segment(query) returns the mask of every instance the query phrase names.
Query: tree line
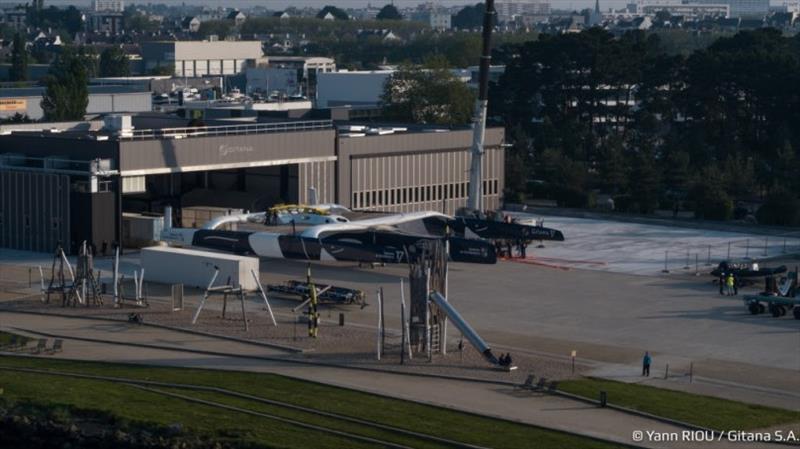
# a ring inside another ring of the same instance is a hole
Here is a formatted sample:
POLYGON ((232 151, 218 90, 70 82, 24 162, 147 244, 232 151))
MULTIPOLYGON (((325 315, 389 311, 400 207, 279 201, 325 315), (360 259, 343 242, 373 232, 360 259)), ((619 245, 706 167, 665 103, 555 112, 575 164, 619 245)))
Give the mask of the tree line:
POLYGON ((598 197, 611 197, 614 209, 649 214, 657 209, 692 210, 697 217, 715 219, 741 218, 747 212, 737 204, 764 202, 756 216, 761 223, 800 225, 800 153, 800 37, 786 37, 773 28, 747 31, 718 39, 707 47, 684 54, 671 51, 657 35, 633 31, 617 37, 599 28, 575 34, 541 35, 537 41, 501 46, 495 52, 494 61, 507 64, 506 72, 490 90, 490 117, 506 126, 511 146, 507 153, 507 198, 519 200, 528 195, 552 198, 564 206, 591 207, 598 197))

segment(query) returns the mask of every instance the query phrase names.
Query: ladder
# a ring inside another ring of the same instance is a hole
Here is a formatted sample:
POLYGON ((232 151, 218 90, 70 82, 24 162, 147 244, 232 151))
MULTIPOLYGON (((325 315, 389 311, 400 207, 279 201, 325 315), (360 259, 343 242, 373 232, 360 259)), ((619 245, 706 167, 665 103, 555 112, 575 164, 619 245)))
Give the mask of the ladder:
POLYGON ((431 353, 440 353, 440 328, 439 324, 433 324, 430 328, 431 335, 430 338, 431 353))

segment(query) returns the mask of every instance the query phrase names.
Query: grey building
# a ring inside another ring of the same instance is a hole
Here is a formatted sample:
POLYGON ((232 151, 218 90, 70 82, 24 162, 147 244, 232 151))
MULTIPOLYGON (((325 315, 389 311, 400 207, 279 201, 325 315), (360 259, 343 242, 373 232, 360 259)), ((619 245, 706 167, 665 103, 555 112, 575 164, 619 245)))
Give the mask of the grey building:
MULTIPOLYGON (((395 128, 372 128, 323 120, 288 121, 231 125, 210 124, 205 127, 157 127, 158 116, 151 114, 136 118, 117 117, 107 121, 104 130, 83 129, 55 133, 43 131, 17 131, 0 135, 0 173, 4 176, 0 212, 0 246, 50 252, 54 240, 69 242, 68 249, 74 251, 78 242, 86 240, 98 247, 120 239, 123 212, 162 213, 166 204, 176 208, 203 206, 261 210, 279 202, 307 203, 309 187, 315 187, 320 203, 336 202, 357 210, 390 212, 429 210, 452 212, 466 204, 471 129, 395 128), (61 194, 59 204, 69 201, 69 208, 50 210, 42 220, 30 218, 38 206, 61 194), (19 232, 51 236, 37 241, 18 240, 19 232)), ((486 208, 499 208, 504 182, 503 129, 491 127, 487 132, 483 189, 486 208)))
POLYGON ((145 71, 149 72, 159 67, 166 67, 172 70, 173 75, 180 77, 185 76, 189 77, 211 75, 231 75, 241 73, 248 67, 254 67, 267 61, 262 52, 262 45, 260 41, 176 41, 164 42, 143 42, 142 47, 142 55, 145 71))
MULTIPOLYGON (((100 114, 126 112, 130 113, 141 112, 148 112, 152 110, 152 97, 150 91, 138 86, 102 85, 104 86, 89 86, 89 102, 87 108, 87 114, 100 114)), ((0 89, 0 118, 8 118, 18 113, 23 115, 27 114, 32 120, 40 120, 45 116, 40 104, 46 87, 27 87, 25 88, 6 88, 0 89)))

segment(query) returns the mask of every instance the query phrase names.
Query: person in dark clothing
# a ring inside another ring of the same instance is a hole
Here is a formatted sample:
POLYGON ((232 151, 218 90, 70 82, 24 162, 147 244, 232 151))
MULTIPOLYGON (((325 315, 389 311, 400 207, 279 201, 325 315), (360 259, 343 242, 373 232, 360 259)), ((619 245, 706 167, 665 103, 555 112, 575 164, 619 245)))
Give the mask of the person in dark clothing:
POLYGON ((738 295, 738 285, 739 281, 734 275, 733 278, 733 292, 734 296, 738 295))
POLYGON ((513 362, 511 356, 509 352, 506 356, 505 366, 511 366, 513 362))
POLYGON ((720 295, 724 295, 725 278, 725 274, 723 273, 721 273, 719 277, 719 293, 720 295))
POLYGON ((652 360, 651 356, 650 356, 649 352, 645 352, 643 359, 643 367, 642 376, 646 376, 649 377, 650 373, 650 368, 652 360))

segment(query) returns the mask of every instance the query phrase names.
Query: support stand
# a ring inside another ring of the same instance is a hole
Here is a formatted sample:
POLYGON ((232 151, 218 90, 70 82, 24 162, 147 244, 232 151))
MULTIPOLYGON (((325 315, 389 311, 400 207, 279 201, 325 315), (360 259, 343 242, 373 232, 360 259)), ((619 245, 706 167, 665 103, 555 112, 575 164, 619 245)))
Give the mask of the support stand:
MULTIPOLYGON (((243 322, 245 331, 249 331, 249 325, 246 312, 245 300, 249 291, 239 286, 233 285, 229 276, 225 285, 213 286, 219 275, 219 268, 215 266, 215 271, 206 289, 203 297, 199 305, 192 318, 192 325, 196 324, 200 314, 209 297, 216 295, 222 295, 223 302, 222 317, 225 320, 227 312, 227 303, 229 295, 238 298, 240 302, 243 322)), ((257 288, 256 290, 264 301, 273 326, 277 326, 275 318, 267 297, 255 271, 251 269, 251 274, 256 282, 257 288)))

